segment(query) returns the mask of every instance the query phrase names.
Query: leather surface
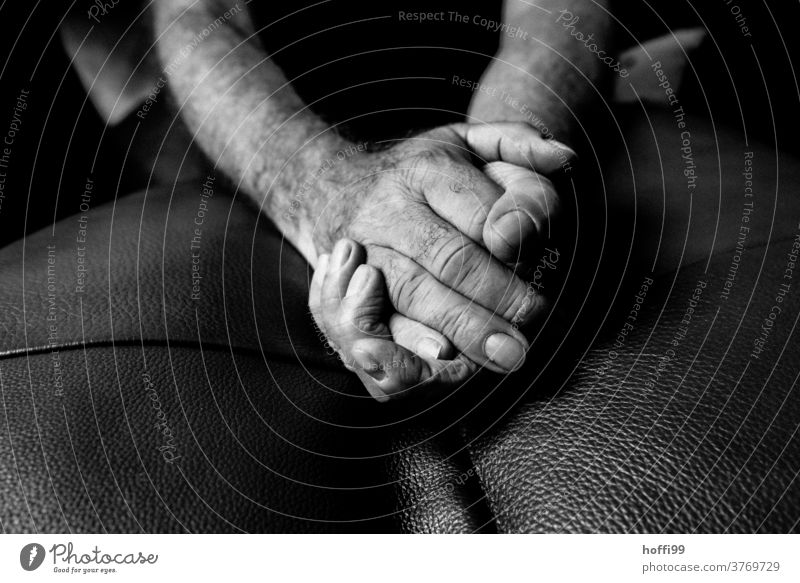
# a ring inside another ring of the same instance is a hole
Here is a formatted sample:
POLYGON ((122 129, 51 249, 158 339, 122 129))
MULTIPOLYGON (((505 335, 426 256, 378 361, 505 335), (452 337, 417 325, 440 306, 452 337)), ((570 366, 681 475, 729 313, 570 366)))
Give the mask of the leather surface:
POLYGON ((431 424, 404 431, 394 439, 396 454, 388 458, 390 475, 395 478, 395 487, 397 518, 404 532, 423 533, 469 533, 494 532, 494 527, 487 503, 479 484, 458 431, 433 432, 431 424))
MULTIPOLYGON (((247 531, 310 532, 387 530, 380 519, 368 520, 388 513, 388 491, 369 479, 380 475, 378 463, 339 457, 373 453, 369 444, 353 443, 346 434, 309 419, 281 397, 281 386, 301 386, 295 367, 215 350, 145 347, 91 348, 60 351, 59 358, 68 388, 64 397, 55 396, 52 385, 52 360, 49 354, 2 361, 6 411, 12 440, 2 448, 3 526, 6 531, 87 532, 228 532, 247 531), (166 425, 160 425, 152 394, 166 414, 166 425)), ((336 379, 328 373, 312 372, 322 381, 336 379)), ((305 413, 326 413, 316 408, 305 413)))
POLYGON ((798 529, 800 446, 797 382, 800 359, 796 329, 800 303, 797 293, 778 296, 790 252, 794 238, 747 250, 728 300, 721 297, 733 254, 722 253, 708 264, 693 264, 674 276, 658 278, 648 292, 639 316, 620 347, 615 345, 640 288, 621 295, 622 318, 612 318, 564 384, 531 385, 528 400, 488 430, 485 422, 473 422, 465 433, 471 457, 500 532, 786 532, 798 529), (761 353, 751 356, 766 323, 771 331, 761 353), (769 324, 774 305, 782 312, 769 324))
POLYGON ((0 302, 9 307, 3 313, 4 334, 0 346, 3 352, 48 345, 48 295, 54 294, 59 344, 99 341, 133 342, 140 339, 179 342, 195 341, 258 350, 260 344, 285 356, 309 353, 309 348, 320 344, 313 330, 301 325, 288 330, 274 310, 298 314, 305 311, 305 299, 299 294, 286 292, 280 281, 285 279, 304 286, 308 273, 306 264, 293 250, 285 254, 280 238, 269 228, 259 228, 256 212, 243 203, 234 204, 228 195, 202 197, 204 179, 173 189, 156 189, 70 217, 58 223, 53 236, 45 230, 7 247, 0 258, 0 274, 5 282, 0 291, 0 302), (78 277, 81 259, 85 268, 82 289, 78 277), (48 275, 53 278, 53 289, 48 289, 48 275), (54 265, 48 265, 51 250, 54 265), (193 237, 199 242, 192 248, 193 237))

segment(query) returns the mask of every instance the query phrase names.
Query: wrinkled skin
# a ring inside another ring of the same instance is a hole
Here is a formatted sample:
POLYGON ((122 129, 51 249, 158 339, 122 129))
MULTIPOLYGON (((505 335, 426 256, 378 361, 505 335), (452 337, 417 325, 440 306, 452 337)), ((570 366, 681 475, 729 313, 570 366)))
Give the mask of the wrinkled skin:
POLYGON ((320 175, 314 186, 317 197, 327 201, 317 216, 313 235, 317 248, 331 249, 335 241, 346 237, 331 252, 320 257, 309 303, 316 320, 349 368, 356 370, 373 395, 399 394, 420 384, 454 385, 464 381, 480 366, 499 373, 515 370, 523 363, 528 344, 518 328, 540 314, 545 306, 542 298, 526 285, 513 270, 526 247, 547 237, 559 203, 553 186, 543 174, 558 171, 575 153, 557 142, 543 140, 537 131, 523 123, 491 124, 458 124, 432 130, 377 153, 355 152, 320 175), (384 290, 397 313, 387 317, 384 290))

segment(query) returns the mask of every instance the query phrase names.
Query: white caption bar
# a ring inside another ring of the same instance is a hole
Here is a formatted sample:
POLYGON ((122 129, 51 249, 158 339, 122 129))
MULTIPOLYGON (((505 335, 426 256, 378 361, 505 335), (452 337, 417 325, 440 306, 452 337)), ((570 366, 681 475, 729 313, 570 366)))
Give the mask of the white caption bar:
POLYGON ((46 581, 50 580, 140 582, 187 580, 187 576, 230 582, 257 580, 298 581, 408 583, 412 581, 450 581, 487 583, 493 581, 721 581, 800 581, 798 538, 792 535, 562 535, 442 536, 378 535, 327 536, 307 535, 5 535, 0 538, 0 581, 46 581))

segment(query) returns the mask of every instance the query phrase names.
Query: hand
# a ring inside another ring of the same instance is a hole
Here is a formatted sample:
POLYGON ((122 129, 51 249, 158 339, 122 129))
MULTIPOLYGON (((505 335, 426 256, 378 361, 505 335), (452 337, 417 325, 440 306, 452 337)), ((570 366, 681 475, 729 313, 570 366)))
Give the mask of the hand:
POLYGON ((420 388, 432 385, 449 386, 462 382, 478 368, 469 360, 446 360, 453 352, 452 346, 446 338, 432 330, 418 330, 415 323, 394 312, 388 323, 384 321, 388 306, 382 274, 378 269, 364 263, 366 256, 364 248, 351 240, 343 239, 336 243, 332 255, 321 256, 310 286, 309 307, 317 326, 326 335, 329 345, 335 349, 347 368, 356 373, 370 394, 380 402, 404 396, 420 388))
MULTIPOLYGON (((573 153, 546 141, 525 124, 497 124, 478 126, 460 124, 428 132, 380 153, 351 156, 322 175, 315 188, 328 190, 326 209, 318 215, 314 238, 319 249, 330 250, 333 240, 344 235, 366 247, 367 262, 383 273, 393 306, 398 309, 405 345, 419 354, 422 344, 444 355, 452 342, 458 352, 459 374, 447 377, 451 380, 463 377, 477 364, 502 373, 521 366, 528 343, 516 328, 539 313, 544 302, 501 262, 517 263, 526 244, 548 235, 550 222, 557 211, 558 199, 548 179, 525 168, 548 172, 558 169, 562 157, 573 153), (470 152, 485 160, 502 159, 515 165, 491 165, 489 173, 497 183, 472 165, 470 152), (501 176, 513 170, 513 177, 504 181, 501 176)), ((338 266, 346 263, 354 250, 346 246, 329 259, 338 266)), ((344 360, 354 360, 344 347, 344 360)))

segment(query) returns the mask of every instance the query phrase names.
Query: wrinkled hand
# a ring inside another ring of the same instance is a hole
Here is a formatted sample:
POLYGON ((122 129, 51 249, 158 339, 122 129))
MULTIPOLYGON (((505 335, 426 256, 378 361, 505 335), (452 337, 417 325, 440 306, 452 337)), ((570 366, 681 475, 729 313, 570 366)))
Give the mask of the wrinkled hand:
MULTIPOLYGON (((480 365, 496 372, 513 371, 523 363, 527 341, 517 328, 540 313, 544 303, 506 264, 517 264, 526 245, 549 236, 550 223, 558 210, 558 198, 549 180, 540 174, 557 171, 564 157, 575 154, 558 143, 543 140, 537 132, 521 122, 481 125, 455 124, 424 133, 382 152, 353 155, 322 176, 316 187, 326 190, 327 207, 321 210, 313 236, 319 249, 331 249, 334 240, 345 237, 351 240, 338 245, 329 258, 321 257, 317 272, 345 273, 363 260, 357 243, 365 247, 366 261, 383 280, 396 313, 384 328, 368 331, 389 344, 380 350, 409 351, 432 360, 453 358, 446 367, 427 363, 428 369, 405 368, 404 384, 430 379, 446 383, 461 382, 480 365), (473 155, 479 163, 504 161, 490 166, 485 174, 475 166, 473 155)), ((353 302, 345 302, 347 287, 331 285, 339 295, 322 295, 312 310, 319 314, 332 314, 353 302)), ((352 343, 340 342, 342 360, 351 365, 369 360, 352 343)), ((338 327, 323 326, 334 345, 337 341, 338 327)))
POLYGON ((346 367, 357 374, 371 395, 379 401, 400 397, 435 380, 442 385, 451 385, 462 381, 477 368, 467 360, 447 360, 447 355, 452 353, 452 347, 446 338, 431 330, 415 330, 415 324, 395 312, 387 322, 388 301, 383 277, 378 269, 364 263, 366 256, 364 248, 351 240, 343 239, 336 244, 332 254, 321 257, 310 286, 309 305, 316 324, 326 335, 331 346, 336 349, 346 367))

